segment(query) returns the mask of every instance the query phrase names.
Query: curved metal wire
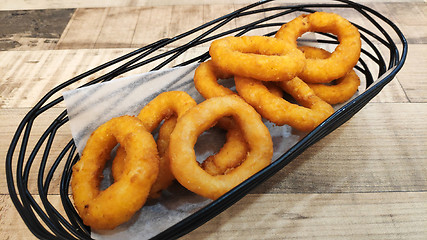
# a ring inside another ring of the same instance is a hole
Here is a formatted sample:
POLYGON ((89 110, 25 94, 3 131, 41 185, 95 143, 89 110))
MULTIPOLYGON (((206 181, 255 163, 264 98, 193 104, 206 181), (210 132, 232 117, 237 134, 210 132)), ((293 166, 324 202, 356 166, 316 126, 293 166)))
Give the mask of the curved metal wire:
MULTIPOLYGON (((220 198, 153 238, 154 239, 171 239, 179 237, 191 231, 220 213, 244 196, 252 189, 284 167, 307 148, 347 121, 381 91, 386 84, 391 81, 403 65, 406 58, 408 46, 404 36, 394 23, 373 9, 347 0, 339 0, 333 3, 317 4, 304 4, 288 6, 282 5, 266 7, 262 6, 273 0, 264 0, 244 7, 172 38, 162 39, 117 58, 68 80, 49 91, 26 115, 19 125, 11 142, 6 158, 6 176, 11 199, 23 220, 31 232, 40 239, 90 239, 90 229, 83 224, 69 197, 69 188, 72 171, 72 167, 79 159, 73 140, 70 140, 59 154, 53 158, 50 150, 54 147, 56 133, 68 120, 66 109, 59 114, 41 136, 32 136, 32 128, 36 119, 45 112, 63 101, 62 97, 52 99, 54 94, 73 84, 78 83, 104 69, 119 64, 121 65, 79 87, 111 80, 124 73, 156 61, 162 60, 153 70, 161 69, 189 49, 227 35, 241 36, 257 29, 268 29, 281 26, 284 22, 270 22, 292 13, 310 13, 319 8, 326 9, 346 9, 357 12, 372 24, 371 29, 375 28, 381 34, 376 34, 367 27, 352 23, 359 29, 363 43, 362 54, 356 69, 366 79, 366 90, 357 97, 338 110, 328 119, 270 165, 220 198), (272 15, 244 25, 213 34, 235 18, 243 18, 261 13, 272 13, 272 15), (65 216, 49 200, 51 182, 55 175, 60 175, 59 193, 65 216), (185 44, 159 54, 155 52, 181 39, 195 36, 185 44), (29 190, 29 179, 35 168, 37 171, 37 192, 33 193, 29 190), (378 46, 386 47, 389 52, 386 57, 380 53, 378 46), (37 139, 36 144, 29 149, 30 138, 37 139), (400 52, 392 36, 399 38, 400 52), (40 166, 33 166, 41 154, 40 166), (377 72, 377 78, 374 82, 372 72, 377 72), (60 164, 65 164, 61 170, 60 164), (37 195, 40 199, 36 200, 37 195)), ((181 66, 196 62, 202 62, 209 58, 209 53, 207 52, 176 65, 181 66)), ((338 44, 335 36, 328 34, 321 34, 329 40, 322 39, 318 42, 330 44, 338 44)), ((264 34, 271 37, 275 32, 270 30, 264 34)))

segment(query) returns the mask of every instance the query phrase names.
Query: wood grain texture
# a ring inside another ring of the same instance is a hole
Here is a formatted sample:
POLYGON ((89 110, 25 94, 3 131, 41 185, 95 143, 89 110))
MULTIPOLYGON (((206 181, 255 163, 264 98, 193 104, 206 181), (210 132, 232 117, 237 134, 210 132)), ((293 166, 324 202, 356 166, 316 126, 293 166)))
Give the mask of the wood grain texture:
MULTIPOLYGON (((391 192, 382 194, 362 193, 332 194, 251 194, 246 197, 204 225, 180 239, 283 239, 284 235, 288 239, 378 239, 424 239, 427 233, 427 213, 426 204, 427 194, 423 192, 406 193, 398 192, 391 192)), ((0 220, 0 231, 5 232, 14 232, 8 239, 36 239, 27 229, 22 228, 23 223, 15 210, 9 197, 5 195, 0 195, 0 203, 4 206, 0 210, 0 215, 10 216, 0 220), (15 218, 18 221, 10 221, 15 218)), ((50 196, 50 202, 55 206, 59 204, 60 200, 58 196, 50 196)))
MULTIPOLYGON (((0 62, 0 70, 2 73, 0 80, 0 107, 4 108, 23 107, 30 107, 34 105, 50 90, 54 87, 82 73, 137 49, 131 48, 110 48, 106 49, 88 49, 66 50, 26 51, 10 51, 0 52, 0 56, 9 60, 0 62)), ((165 67, 171 67, 175 65, 207 51, 207 48, 193 48, 180 56, 165 67)), ((84 79, 77 84, 69 86, 65 90, 75 88, 106 73, 120 65, 116 64, 84 79)), ((159 64, 159 60, 146 65, 118 76, 118 78, 135 74, 147 72, 159 64)), ((165 52, 169 48, 163 48, 153 52, 150 56, 165 52)), ((60 97, 62 93, 60 92, 54 96, 60 97)))
POLYGON ((47 10, 27 10, 5 11, 0 11, 0 51, 11 50, 31 50, 54 49, 65 27, 69 21, 75 9, 49 9, 47 10))
POLYGON ((16 240, 37 239, 26 226, 24 222, 15 208, 9 196, 2 194, 0 197, 0 230, 1 234, 0 239, 11 240, 16 240))
POLYGON ((229 209, 198 229, 182 238, 183 239, 305 239, 424 239, 427 233, 427 216, 426 199, 427 195, 425 192, 413 193, 390 192, 381 194, 361 193, 337 194, 251 194, 229 209))
MULTIPOLYGON (((158 7, 145 7, 93 8, 76 11, 67 28, 57 45, 58 49, 71 48, 88 48, 141 46, 163 38, 171 38, 211 20, 219 17, 245 6, 245 4, 235 4, 230 5, 218 4, 198 5, 194 4, 166 5, 158 7), (110 15, 102 11, 113 11, 110 15), (160 26, 159 22, 165 23, 160 26), (139 16, 131 16, 134 14, 139 16)), ((403 32, 410 43, 425 43, 427 39, 426 30, 422 26, 427 25, 426 4, 421 2, 399 3, 390 3, 376 2, 368 5, 374 9, 378 10, 396 24, 403 32), (403 5, 411 9, 411 15, 400 10, 403 5)), ((323 10, 328 11, 333 11, 344 16, 353 22, 369 29, 380 36, 382 36, 381 32, 375 29, 375 26, 362 17, 358 12, 347 9, 336 8, 323 10)), ((237 18, 227 25, 225 29, 246 24, 255 20, 278 13, 278 11, 272 11, 268 13, 261 13, 242 18, 237 18)), ((293 13, 289 15, 281 17, 274 21, 279 21, 287 22, 301 13, 293 13)), ((251 31, 246 35, 262 35, 269 31, 256 29, 251 31)), ((274 2, 258 8, 262 8, 279 4, 288 5, 293 3, 278 3, 274 2)), ((174 43, 175 46, 188 42, 191 37, 174 43)), ((392 39, 398 40, 398 35, 391 35, 392 39)), ((270 32, 278 29, 271 28, 270 32)))
MULTIPOLYGON (((107 0, 109 1, 101 0, 75 0, 71 1, 51 0, 28 1, 22 0, 3 0, 2 5, 0 5, 0 10, 30 9, 40 9, 63 8, 91 8, 114 7, 126 7, 130 6, 134 7, 141 6, 153 6, 186 5, 204 5, 227 4, 231 2, 227 0, 182 0, 178 2, 167 0, 159 0, 155 1, 147 0, 133 0, 117 1, 107 0)), ((374 2, 402 2, 406 3, 411 2, 425 3, 425 0, 378 0, 374 2)), ((249 5, 255 1, 249 0, 233 0, 233 3, 249 5)), ((306 0, 290 0, 289 3, 306 3, 306 0)), ((308 1, 317 3, 332 2, 328 0, 318 0, 316 1, 308 1)), ((366 4, 372 2, 371 0, 361 0, 357 2, 366 4)))
POLYGON ((390 104, 370 103, 349 121, 329 135, 308 149, 287 167, 280 171, 260 187, 256 189, 254 193, 305 193, 309 192, 328 193, 344 192, 425 191, 427 187, 427 164, 425 156, 427 156, 427 138, 424 133, 427 129, 422 122, 427 118, 427 110, 420 104, 394 103, 390 104), (414 121, 410 123, 404 120, 408 117, 414 121), (389 114, 397 111, 402 114, 389 114), (413 134, 419 131, 420 134, 413 134))
POLYGON ((72 22, 71 20, 64 31, 63 36, 58 43, 57 48, 93 48, 100 33, 106 17, 108 12, 108 8, 102 8, 98 9, 77 9, 72 18, 72 22))
POLYGON ((415 103, 418 102, 427 103, 427 94, 426 96, 427 88, 427 83, 425 75, 425 69, 427 69, 427 44, 410 44, 409 49, 407 61, 398 77, 399 81, 403 88, 410 101, 415 103))

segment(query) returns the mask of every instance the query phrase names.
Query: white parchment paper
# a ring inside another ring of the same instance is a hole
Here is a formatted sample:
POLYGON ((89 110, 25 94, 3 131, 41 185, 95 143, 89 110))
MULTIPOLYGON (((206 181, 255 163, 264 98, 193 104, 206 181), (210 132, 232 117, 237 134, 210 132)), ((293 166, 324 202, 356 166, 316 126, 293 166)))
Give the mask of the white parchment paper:
MULTIPOLYGON (((187 91, 198 103, 204 100, 194 87, 193 76, 198 64, 192 64, 188 66, 151 72, 124 78, 116 79, 111 81, 69 91, 63 93, 69 117, 69 123, 73 137, 79 153, 81 153, 90 134, 100 125, 114 117, 125 115, 137 115, 142 107, 162 92, 176 90, 187 91)), ((160 199, 151 200, 128 222, 111 231, 92 232, 92 237, 96 239, 147 239, 154 236, 207 205, 211 201, 190 192, 175 183, 160 199)), ((265 123, 269 129, 273 140, 274 151, 273 160, 275 160, 307 134, 299 132, 288 126, 275 126, 266 121, 265 123)), ((209 137, 214 133, 200 136, 195 148, 198 159, 204 159, 209 155, 213 153, 221 147, 213 145, 223 145, 223 141, 214 141, 209 137)), ((108 168, 104 173, 104 184, 109 184, 108 168)), ((223 84, 233 86, 226 79, 223 84)))

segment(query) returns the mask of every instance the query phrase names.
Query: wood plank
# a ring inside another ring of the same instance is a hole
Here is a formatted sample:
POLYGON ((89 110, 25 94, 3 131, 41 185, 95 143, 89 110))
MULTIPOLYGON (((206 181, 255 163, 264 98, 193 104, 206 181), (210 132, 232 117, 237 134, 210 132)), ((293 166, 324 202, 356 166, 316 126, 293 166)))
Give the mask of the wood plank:
MULTIPOLYGON (((7 57, 9 60, 0 63, 0 72, 3 76, 0 80, 0 107, 4 108, 21 107, 28 107, 32 106, 51 89, 67 80, 102 64, 135 50, 130 48, 119 48, 117 49, 91 49, 69 50, 29 51, 22 51, 0 52, 0 57, 7 57)), ((169 67, 207 51, 207 48, 193 48, 165 67, 169 67)), ((148 71, 159 64, 159 60, 121 75, 119 77, 127 76, 148 71)), ((65 89, 72 89, 109 71, 118 66, 116 65, 101 71, 76 84, 65 89)), ((169 49, 161 49, 155 52, 151 56, 164 52, 169 49)), ((60 93, 54 96, 59 97, 60 93)))
POLYGON ((108 12, 105 20, 103 24, 100 32, 97 38, 95 43, 94 48, 103 48, 107 47, 111 48, 127 48, 131 47, 133 37, 137 23, 140 12, 140 8, 108 8, 108 12))
MULTIPOLYGON (((204 23, 203 18, 203 5, 181 5, 177 6, 172 6, 171 19, 169 26, 169 34, 168 32, 169 37, 174 37, 201 25, 204 23)), ((179 46, 187 43, 199 35, 200 34, 195 34, 188 37, 183 38, 175 42, 170 46, 179 46)))
MULTIPOLYGON (((7 152, 18 126, 24 117, 29 112, 30 108, 23 108, 19 109, 3 109, 0 113, 0 120, 8 123, 0 125, 0 136, 3 138, 0 141, 1 150, 0 157, 5 164, 7 152)), ((64 108, 51 108, 44 114, 37 117, 31 130, 31 134, 29 138, 27 151, 25 153, 26 159, 30 155, 41 135, 46 131, 49 126, 58 115, 64 111, 64 108)), ((44 176, 46 176, 54 161, 61 151, 72 138, 69 126, 66 124, 56 133, 53 145, 54 147, 50 150, 49 159, 46 165, 47 169, 44 176)), ((37 178, 40 167, 41 161, 45 146, 45 143, 37 154, 31 168, 29 178, 29 188, 33 192, 37 192, 37 178)), ((52 192, 59 194, 59 185, 62 172, 65 164, 61 162, 52 181, 52 192)), ((0 194, 8 194, 6 178, 2 178, 0 181, 0 194)), ((13 174, 15 174, 17 165, 18 152, 13 152, 12 169, 13 174)), ((22 134, 21 136, 15 149, 20 149, 22 140, 22 134)), ((3 173, 6 171, 4 163, 0 168, 3 173)), ((27 164, 27 160, 25 160, 24 165, 27 164)), ((14 177, 14 181, 16 184, 16 177, 14 177)))
MULTIPOLYGON (((234 3, 232 7, 220 4, 194 5, 181 5, 173 6, 168 5, 157 7, 122 7, 109 9, 105 8, 79 9, 75 13, 58 44, 58 49, 77 48, 130 47, 141 46, 168 37, 173 37, 207 22, 239 8, 247 5, 234 3), (113 16, 107 17, 108 11, 112 11, 113 16), (114 18, 121 18, 117 22, 114 18), (140 17, 131 17, 136 14, 140 17), (161 21, 165 24, 157 24, 161 21)), ((412 31, 425 23, 425 4, 417 3, 411 3, 414 9, 419 23, 415 25, 410 21, 400 21, 399 16, 394 16, 393 11, 400 5, 396 4, 375 3, 371 4, 374 9, 381 11, 387 17, 399 23, 398 26, 403 29, 405 34, 410 41, 420 43, 425 42, 425 38, 423 31, 412 31)), ((377 34, 382 35, 380 31, 376 30, 376 27, 364 18, 357 11, 346 9, 326 9, 324 10, 337 12, 352 21, 363 26, 377 34)), ((267 13, 261 13, 236 19, 221 31, 236 26, 241 26, 278 12, 274 11, 267 13)), ((267 22, 287 22, 302 13, 298 12, 267 22)), ((266 30, 252 30, 246 35, 260 35, 277 30, 277 27, 272 27, 266 30)), ((170 46, 176 46, 184 44, 200 34, 200 32, 175 43, 170 46)), ((257 8, 263 8, 281 3, 274 2, 257 8)), ((398 35, 392 35, 393 40, 398 41, 398 35)), ((393 31, 389 27, 386 31, 393 31)))
MULTIPOLYGON (((286 238, 309 239, 410 239, 425 239, 427 235, 427 192, 390 192, 388 193, 371 193, 303 194, 250 194, 228 209, 181 239, 280 239, 286 238)), ((26 227, 14 207, 8 195, 0 195, 0 215, 9 217, 0 219, 0 229, 5 239, 36 239, 26 227)), ((55 195, 49 198, 54 206, 60 203, 59 196, 55 195)))
POLYGON ((370 103, 349 121, 316 144, 309 148, 295 160, 255 190, 255 193, 271 193, 344 192, 402 191, 427 191, 427 185, 427 134, 427 126, 423 123, 427 116, 427 109, 425 104, 403 103, 370 103), (406 121, 411 118, 411 122, 406 121))
POLYGON ((108 12, 108 8, 99 8, 95 9, 77 9, 71 19, 57 45, 57 49, 69 49, 90 48, 94 47, 100 33, 106 17, 108 12))
POLYGON ((409 43, 413 43, 418 44, 423 43, 427 43, 427 30, 425 26, 427 25, 427 5, 425 1, 423 2, 407 2, 409 3, 400 2, 390 3, 383 5, 390 18, 401 30, 407 39, 409 43), (406 11, 402 9, 410 9, 410 11, 406 11))
MULTIPOLYGON (((192 6, 180 5, 178 6, 163 6, 154 8, 150 7, 134 8, 112 8, 104 11, 112 13, 106 13, 99 9, 80 9, 75 13, 57 46, 58 49, 81 48, 101 48, 124 47, 140 47, 164 38, 168 38, 176 36, 200 25, 205 22, 221 16, 232 11, 225 5, 192 6), (158 22, 166 22, 170 24, 159 25, 158 22), (88 24, 84 22, 94 22, 96 18, 96 23, 88 24), (85 29, 80 29, 83 24, 85 29)), ((171 44, 170 47, 181 45, 200 35, 201 31, 184 39, 178 41, 171 44)), ((230 26, 235 27, 234 20, 230 26)))
POLYGON ((427 102, 427 85, 425 73, 425 69, 427 68, 427 44, 411 44, 409 47, 407 60, 401 71, 398 73, 397 78, 402 86, 410 102, 427 102))
MULTIPOLYGON (((405 88, 404 88, 398 78, 403 74, 400 71, 394 79, 385 86, 379 94, 372 99, 372 102, 410 102, 405 88)), ((379 76, 379 64, 376 63, 363 54, 362 53, 362 57, 371 73, 374 81, 378 80, 379 76)), ((391 64, 389 64, 390 59, 389 54, 389 49, 383 45, 378 43, 375 45, 382 55, 387 66, 391 64)), ((376 55, 371 48, 363 44, 363 48, 375 56, 376 55)), ((361 78, 361 87, 367 82, 361 78)), ((401 46, 398 51, 402 52, 401 46)), ((365 86, 362 88, 364 89, 367 87, 365 86)), ((360 73, 359 76, 363 76, 360 73)))
POLYGON ((161 6, 159 7, 148 7, 140 8, 140 10, 137 25, 136 25, 132 41, 132 47, 141 47, 148 44, 152 43, 161 39, 171 37, 169 34, 170 24, 157 24, 160 22, 171 22, 172 7, 166 6, 161 6))
POLYGON ((1 238, 11 240, 21 240, 37 239, 26 226, 19 214, 16 210, 14 205, 13 205, 12 201, 8 195, 0 195, 0 231, 2 234, 1 238))
POLYGON ((35 50, 54 49, 63 31, 71 17, 75 9, 49 9, 47 10, 29 10, 25 11, 21 10, 17 11, 0 11, 0 50, 35 50))
POLYGON ((390 192, 392 193, 320 194, 252 194, 245 197, 239 202, 204 225, 181 239, 313 239, 425 239, 427 235, 427 223, 426 192, 410 193, 390 192))
MULTIPOLYGON (((0 5, 0 10, 32 9, 40 9, 63 8, 88 8, 111 7, 145 6, 152 6, 177 5, 188 5, 227 4, 231 1, 225 0, 182 0, 178 2, 172 2, 169 0, 159 0, 155 1, 147 0, 136 0, 116 1, 94 0, 86 1, 88 0, 75 0, 71 1, 51 0, 28 1, 22 0, 3 0, 2 5, 0 5)), ((378 0, 375 2, 418 2, 422 3, 426 0, 378 0)), ((233 0, 233 3, 238 4, 250 4, 254 2, 250 0, 233 0)), ((293 0, 288 3, 305 3, 308 1, 302 0, 293 0)), ((316 1, 309 1, 318 3, 331 2, 330 0, 318 0, 316 1)), ((357 3, 366 3, 372 2, 369 0, 361 0, 357 3)))
MULTIPOLYGON (((52 88, 79 74, 132 51, 136 49, 119 48, 121 49, 103 49, 62 50, 36 51, 30 51, 0 52, 0 55, 8 57, 9 61, 3 61, 0 65, 0 71, 3 77, 0 79, 1 107, 28 107, 33 105, 52 88)), ((111 70, 111 69, 102 71, 82 81, 81 84, 111 70)), ((128 73, 133 75, 136 72, 146 71, 147 67, 128 73)), ((68 89, 73 88, 71 85, 68 89)), ((61 96, 58 93, 57 97, 61 96)))
MULTIPOLYGON (((235 10, 235 5, 234 3, 232 7, 228 4, 211 5, 207 4, 208 5, 203 5, 203 23, 207 23, 218 18, 230 13, 235 10)), ((211 33, 209 36, 213 36, 229 30, 233 29, 237 27, 235 18, 234 20, 233 18, 232 20, 228 22, 220 28, 211 33)), ((209 42, 202 45, 200 46, 204 46, 209 49, 210 43, 211 42, 209 42)), ((190 31, 191 28, 186 29, 190 31)), ((211 27, 207 28, 210 29, 211 27)))
MULTIPOLYGON (((23 0, 13 1, 15 0, 4 0, 1 6, 0 5, 0 10, 32 9, 39 9, 62 8, 95 8, 110 7, 149 6, 182 5, 192 5, 223 4, 227 4, 230 2, 226 0, 197 0, 184 0, 177 2, 173 2, 166 0, 153 1, 149 0, 137 0, 115 1, 93 0, 88 1, 82 0, 65 1, 53 0, 43 0, 35 2, 30 2, 23 0)), ((233 3, 245 4, 249 4, 254 2, 249 0, 234 0, 233 3)))

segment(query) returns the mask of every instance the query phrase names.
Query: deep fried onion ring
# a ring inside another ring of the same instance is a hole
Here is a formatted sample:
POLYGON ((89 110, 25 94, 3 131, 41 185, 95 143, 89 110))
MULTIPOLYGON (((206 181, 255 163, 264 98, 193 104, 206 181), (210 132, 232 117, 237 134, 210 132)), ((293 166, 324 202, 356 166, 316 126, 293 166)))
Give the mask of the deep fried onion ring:
POLYGON ((273 150, 272 140, 269 132, 267 128, 263 123, 259 114, 251 107, 239 97, 235 95, 227 95, 229 96, 211 98, 199 104, 188 111, 178 120, 174 131, 171 136, 170 143, 169 152, 171 164, 171 169, 178 181, 185 187, 191 191, 202 196, 212 199, 216 199, 268 165, 271 161, 273 150), (194 146, 199 135, 204 131, 209 128, 219 119, 226 116, 232 116, 234 120, 238 123, 249 146, 249 151, 245 160, 236 168, 224 175, 219 175, 213 176, 202 169, 196 160, 194 146))
POLYGON ((202 167, 205 171, 211 175, 220 175, 225 174, 240 165, 244 161, 248 151, 249 147, 239 127, 232 118, 225 117, 218 120, 217 126, 227 131, 226 138, 226 142, 217 154, 210 156, 202 162, 202 167))
POLYGON ((215 65, 223 71, 235 75, 253 78, 264 81, 284 81, 291 80, 301 72, 305 64, 305 58, 302 52, 298 50, 296 45, 289 44, 276 38, 260 36, 244 36, 240 37, 227 37, 216 40, 212 42, 210 47, 209 52, 215 65))
MULTIPOLYGON (((197 68, 194 75, 194 81, 195 87, 202 96, 206 99, 234 94, 235 94, 232 90, 223 86, 218 83, 218 79, 222 79, 231 78, 232 76, 222 71, 217 67, 213 63, 211 59, 207 61, 202 63, 197 68)), ((262 83, 274 94, 281 97, 283 94, 282 90, 273 82, 266 82, 266 81, 262 83)))
POLYGON ((159 161, 155 142, 152 136, 143 126, 140 120, 134 117, 126 116, 114 118, 102 125, 92 133, 83 151, 81 158, 73 167, 71 186, 73 194, 74 203, 84 223, 94 229, 112 229, 121 224, 127 221, 144 205, 152 185, 157 178, 159 161), (120 180, 115 182, 105 190, 101 191, 100 186, 103 168, 110 157, 110 152, 118 142, 125 148, 127 160, 124 167, 124 171, 120 180))
POLYGON ((331 55, 331 56, 325 59, 307 59, 306 64, 302 72, 297 75, 306 82, 315 83, 327 83, 344 76, 355 66, 360 56, 361 48, 361 43, 360 34, 357 28, 350 23, 349 21, 334 13, 316 12, 311 14, 299 16, 281 27, 274 37, 281 39, 295 47, 297 46, 296 39, 306 32, 316 32, 331 33, 338 36, 339 44, 331 55))
MULTIPOLYGON (((344 76, 334 81, 334 83, 329 85, 324 84, 308 83, 309 87, 312 88, 316 95, 322 99, 330 104, 335 104, 342 103, 350 99, 357 91, 360 84, 360 80, 358 76, 354 70, 352 70, 344 76)), ((325 59, 329 57, 331 53, 327 51, 320 48, 311 47, 307 46, 302 46, 298 48, 303 51, 305 55, 308 59, 312 58, 325 59)))
POLYGON ((150 193, 150 197, 155 198, 160 197, 160 192, 170 186, 175 178, 172 173, 170 169, 169 150, 170 136, 174 129, 178 118, 174 116, 164 121, 158 132, 157 147, 159 154, 160 159, 159 164, 160 162, 159 169, 159 176, 156 181, 153 185, 150 193))
MULTIPOLYGON (((163 119, 168 119, 174 116, 180 117, 189 109, 197 104, 193 98, 185 92, 181 91, 170 91, 168 92, 164 92, 160 94, 146 105, 139 113, 138 117, 142 122, 145 128, 150 132, 157 128, 163 119)), ((160 196, 160 191, 167 188, 173 181, 174 177, 169 168, 169 158, 167 154, 163 155, 166 151, 166 149, 159 149, 159 153, 161 153, 160 164, 160 170, 157 181, 153 185, 152 189, 150 193, 150 197, 155 198, 160 196)), ((125 154, 120 154, 115 157, 112 166, 113 177, 118 180, 121 174, 120 170, 126 158, 121 157, 125 154)), ((162 130, 167 133, 159 134, 158 144, 163 144, 167 144, 169 136, 173 130, 173 126, 167 125, 167 130, 162 130), (159 140, 164 142, 160 143, 159 140)), ((119 147, 118 152, 123 151, 119 147)), ((174 125, 172 122, 168 124, 174 125)))
POLYGON ((218 79, 224 79, 232 77, 232 75, 227 74, 222 71, 213 64, 212 60, 207 60, 209 61, 204 62, 199 65, 195 71, 194 78, 194 83, 195 87, 200 94, 206 99, 214 97, 224 96, 232 94, 236 94, 232 90, 223 86, 218 83, 218 79))
POLYGON ((313 90, 305 83, 297 77, 289 81, 283 81, 278 83, 283 90, 291 95, 302 106, 291 103, 280 97, 274 95, 259 81, 253 79, 235 76, 236 88, 240 96, 256 109, 263 117, 278 125, 282 125, 287 124, 301 131, 311 131, 316 127, 334 112, 332 106, 324 101, 314 94, 313 90))
MULTIPOLYGON (((150 197, 155 198, 160 197, 160 191, 168 187, 172 182, 175 179, 173 175, 170 170, 169 163, 168 149, 170 136, 176 124, 177 117, 173 116, 170 118, 165 120, 161 126, 158 133, 157 145, 157 149, 159 154, 159 173, 156 182, 154 183, 150 192, 150 197)), ((115 158, 112 165, 112 175, 114 180, 118 181, 122 176, 125 164, 126 153, 124 148, 118 147, 115 158)))

